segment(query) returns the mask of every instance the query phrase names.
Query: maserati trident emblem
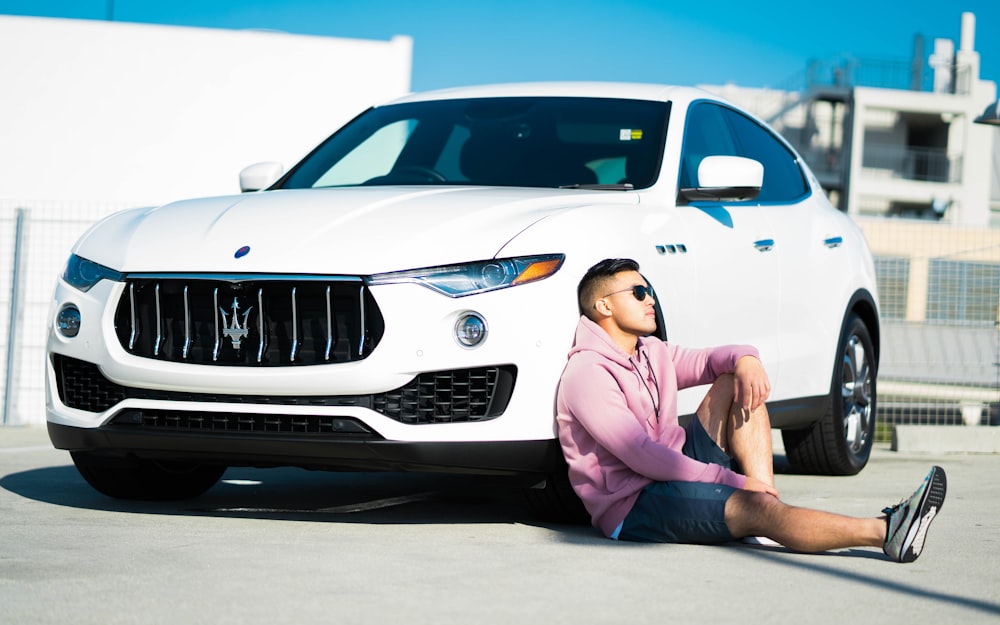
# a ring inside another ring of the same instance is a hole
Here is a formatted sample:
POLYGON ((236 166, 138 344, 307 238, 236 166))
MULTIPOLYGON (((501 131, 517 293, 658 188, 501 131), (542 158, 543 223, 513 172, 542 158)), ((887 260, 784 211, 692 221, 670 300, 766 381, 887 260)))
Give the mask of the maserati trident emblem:
POLYGON ((232 310, 231 314, 227 314, 226 310, 220 307, 219 309, 222 316, 223 326, 223 335, 231 339, 232 347, 238 351, 241 347, 241 341, 248 336, 248 317, 253 307, 248 308, 242 315, 239 312, 240 307, 237 298, 234 297, 231 308, 232 310))

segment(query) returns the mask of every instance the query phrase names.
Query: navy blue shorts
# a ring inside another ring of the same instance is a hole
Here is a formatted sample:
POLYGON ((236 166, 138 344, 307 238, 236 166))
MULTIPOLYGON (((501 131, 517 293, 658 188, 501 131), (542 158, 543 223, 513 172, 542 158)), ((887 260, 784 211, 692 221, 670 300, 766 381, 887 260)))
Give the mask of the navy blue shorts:
MULTIPOLYGON (((672 482, 654 482, 644 489, 624 521, 618 539, 631 541, 706 544, 718 544, 735 540, 724 521, 726 500, 738 489, 721 484, 676 481, 672 482)), ((682 452, 691 458, 732 468, 732 460, 711 438, 704 430, 698 418, 694 417, 686 429, 687 435, 682 452)))

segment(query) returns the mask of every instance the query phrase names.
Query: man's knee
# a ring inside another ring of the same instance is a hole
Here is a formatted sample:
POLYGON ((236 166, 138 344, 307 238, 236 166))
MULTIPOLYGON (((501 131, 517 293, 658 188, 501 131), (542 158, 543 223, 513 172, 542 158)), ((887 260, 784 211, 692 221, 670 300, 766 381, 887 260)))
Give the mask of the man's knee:
POLYGON ((733 493, 727 501, 725 509, 726 524, 735 537, 740 538, 745 536, 766 534, 778 522, 783 508, 788 507, 777 498, 769 494, 756 491, 739 490, 733 493))
POLYGON ((715 396, 726 399, 731 403, 733 399, 735 390, 734 375, 730 373, 726 373, 721 375, 714 381, 709 390, 709 396, 715 396))
POLYGON ((699 412, 703 411, 708 412, 728 413, 735 397, 734 384, 734 376, 731 374, 723 374, 716 379, 711 386, 702 402, 699 412))

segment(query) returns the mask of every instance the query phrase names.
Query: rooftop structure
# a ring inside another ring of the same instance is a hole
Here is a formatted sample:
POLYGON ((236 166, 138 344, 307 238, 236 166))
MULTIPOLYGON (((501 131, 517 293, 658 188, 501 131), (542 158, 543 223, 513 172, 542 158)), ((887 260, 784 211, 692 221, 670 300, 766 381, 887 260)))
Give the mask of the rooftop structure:
POLYGON ((916 38, 913 57, 909 62, 850 58, 812 62, 790 90, 750 90, 731 85, 706 88, 743 105, 783 133, 809 163, 837 206, 855 216, 896 216, 929 220, 964 226, 1000 226, 1000 145, 996 138, 998 128, 975 123, 997 98, 996 82, 981 79, 979 54, 974 49, 975 15, 964 12, 958 49, 951 40, 936 39, 931 54, 925 55, 922 37, 916 38))

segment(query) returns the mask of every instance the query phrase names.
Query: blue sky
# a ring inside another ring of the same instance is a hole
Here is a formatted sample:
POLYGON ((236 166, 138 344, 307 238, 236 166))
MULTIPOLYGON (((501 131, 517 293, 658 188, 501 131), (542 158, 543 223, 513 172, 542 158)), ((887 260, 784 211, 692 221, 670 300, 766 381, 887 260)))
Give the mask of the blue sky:
POLYGON ((118 21, 233 29, 272 29, 298 34, 386 40, 397 34, 414 37, 413 90, 422 90, 459 85, 528 80, 620 80, 690 85, 732 83, 749 87, 796 88, 810 60, 844 58, 909 60, 917 34, 924 36, 926 54, 931 52, 934 38, 949 38, 958 45, 962 11, 972 11, 977 17, 975 48, 981 53, 982 78, 1000 82, 1000 1, 982 0, 960 3, 920 0, 894 3, 851 0, 832 2, 754 2, 725 0, 651 1, 629 0, 464 0, 39 0, 0 0, 0 14, 97 19, 112 17, 118 21))

